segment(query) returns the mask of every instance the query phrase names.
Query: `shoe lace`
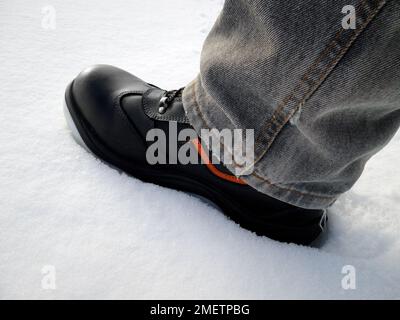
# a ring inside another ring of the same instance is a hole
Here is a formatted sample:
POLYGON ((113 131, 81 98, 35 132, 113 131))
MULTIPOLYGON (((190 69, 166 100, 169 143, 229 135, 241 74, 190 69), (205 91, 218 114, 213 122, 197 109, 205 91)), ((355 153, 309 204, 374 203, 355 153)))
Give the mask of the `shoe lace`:
POLYGON ((168 109, 172 103, 176 98, 178 98, 182 97, 183 90, 185 89, 184 87, 177 90, 167 91, 166 91, 160 101, 159 108, 159 112, 160 114, 164 114, 168 109))
POLYGON ((320 221, 319 225, 322 231, 324 232, 327 226, 328 218, 328 214, 327 210, 324 210, 323 214, 320 221))

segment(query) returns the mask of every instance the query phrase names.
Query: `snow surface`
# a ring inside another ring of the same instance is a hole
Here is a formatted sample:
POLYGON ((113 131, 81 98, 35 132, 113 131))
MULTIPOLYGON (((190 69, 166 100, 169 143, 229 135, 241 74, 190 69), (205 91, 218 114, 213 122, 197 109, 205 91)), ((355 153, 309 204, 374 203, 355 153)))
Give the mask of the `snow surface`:
POLYGON ((243 230, 212 207, 193 196, 144 183, 121 174, 98 161, 75 143, 69 133, 62 113, 62 103, 65 86, 86 66, 98 63, 112 64, 128 70, 148 81, 170 89, 185 85, 197 75, 202 44, 222 5, 222 0, 135 0, 37 1, 3 0, 0 4, 0 149, 0 298, 79 299, 128 298, 141 299, 224 298, 228 299, 299 298, 400 298, 400 215, 398 207, 400 196, 400 134, 370 162, 360 182, 332 208, 330 215, 330 229, 319 249, 278 243, 243 230), (343 290, 341 283, 344 265, 353 265, 357 272, 357 290, 343 290), (52 5, 56 10, 56 30, 47 30, 42 27, 42 7, 52 5), (42 289, 43 267, 48 265, 56 267, 56 290, 42 289))

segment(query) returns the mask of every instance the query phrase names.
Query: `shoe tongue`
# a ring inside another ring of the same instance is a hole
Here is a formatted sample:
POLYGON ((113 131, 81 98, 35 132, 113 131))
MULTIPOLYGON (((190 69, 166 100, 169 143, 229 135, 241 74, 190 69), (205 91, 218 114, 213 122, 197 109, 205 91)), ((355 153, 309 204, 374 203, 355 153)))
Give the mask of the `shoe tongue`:
POLYGON ((161 121, 175 121, 181 123, 185 123, 189 124, 189 121, 185 113, 181 97, 175 98, 173 102, 170 103, 167 110, 164 114, 159 114, 160 100, 165 95, 165 91, 157 88, 153 88, 144 93, 143 98, 143 102, 144 112, 151 118, 161 121))

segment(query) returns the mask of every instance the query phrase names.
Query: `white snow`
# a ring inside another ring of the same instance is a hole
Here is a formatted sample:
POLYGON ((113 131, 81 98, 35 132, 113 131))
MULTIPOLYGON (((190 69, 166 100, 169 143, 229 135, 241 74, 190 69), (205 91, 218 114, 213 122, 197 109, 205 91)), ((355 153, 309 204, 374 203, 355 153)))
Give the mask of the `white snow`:
POLYGON ((152 83, 171 89, 185 85, 197 75, 202 44, 222 5, 222 0, 135 0, 37 1, 3 0, 0 4, 0 229, 0 298, 56 299, 69 298, 175 299, 206 298, 212 299, 315 298, 400 298, 400 216, 398 203, 400 199, 400 134, 369 163, 363 176, 354 189, 343 197, 330 211, 330 228, 320 249, 278 243, 243 230, 216 210, 195 197, 142 182, 121 174, 98 161, 75 143, 69 133, 62 112, 64 88, 85 66, 98 63, 112 64, 125 69, 152 83), (356 267, 356 290, 343 290, 342 285, 342 269, 346 264, 356 267), (42 289, 42 268, 52 265, 56 271, 56 290, 42 289), (42 8, 49 5, 56 9, 56 30, 42 28, 42 8))

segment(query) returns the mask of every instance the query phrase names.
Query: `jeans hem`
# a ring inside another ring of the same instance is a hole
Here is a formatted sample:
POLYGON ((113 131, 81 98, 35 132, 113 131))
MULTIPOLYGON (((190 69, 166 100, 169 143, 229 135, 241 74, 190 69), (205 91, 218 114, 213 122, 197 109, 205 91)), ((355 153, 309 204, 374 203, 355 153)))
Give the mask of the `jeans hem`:
MULTIPOLYGON (((256 163, 254 172, 250 175, 240 177, 247 183, 247 184, 258 191, 271 197, 298 207, 309 209, 325 209, 333 204, 340 195, 325 195, 315 194, 293 188, 290 184, 286 185, 275 183, 262 175, 258 170, 258 164, 256 163)), ((198 93, 207 94, 202 87, 200 78, 198 77, 187 86, 183 93, 183 105, 187 116, 191 125, 193 126, 197 133, 200 133, 201 129, 208 129, 226 127, 232 127, 222 124, 223 125, 215 123, 206 116, 201 105, 198 93)), ((227 169, 234 173, 234 167, 227 165, 227 169)))

